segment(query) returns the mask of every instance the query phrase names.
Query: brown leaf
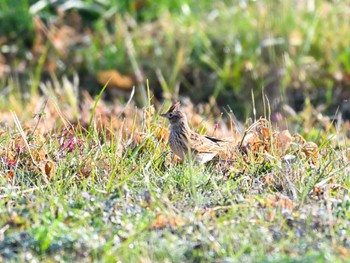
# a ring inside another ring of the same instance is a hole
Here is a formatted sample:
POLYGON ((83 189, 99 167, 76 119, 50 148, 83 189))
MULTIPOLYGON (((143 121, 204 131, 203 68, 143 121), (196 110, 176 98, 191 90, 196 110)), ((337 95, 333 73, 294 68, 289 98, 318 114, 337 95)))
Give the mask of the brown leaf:
POLYGON ((178 216, 168 216, 161 212, 157 214, 157 215, 153 222, 151 224, 151 229, 158 229, 162 228, 169 227, 173 229, 177 228, 177 227, 185 225, 184 224, 184 222, 182 218, 178 216))
POLYGON ((56 173, 57 168, 57 164, 55 162, 51 161, 46 161, 45 165, 44 166, 44 170, 45 174, 49 180, 53 179, 56 173))
POLYGON ((291 143, 293 139, 293 138, 288 130, 284 130, 279 133, 278 133, 277 137, 277 141, 276 145, 279 151, 284 152, 289 149, 291 143))
POLYGON ((347 258, 348 258, 350 257, 350 253, 348 249, 343 246, 339 245, 341 246, 338 246, 338 250, 341 255, 347 258))
POLYGON ((294 134, 293 137, 295 142, 301 145, 303 145, 307 142, 306 141, 300 134, 294 134))
POLYGON ((261 127, 260 132, 264 141, 269 141, 270 139, 270 129, 267 127, 261 127))
POLYGON ((91 174, 91 170, 92 172, 93 166, 97 165, 90 159, 88 160, 81 161, 84 162, 84 163, 80 165, 80 167, 78 171, 78 174, 80 178, 81 179, 89 177, 91 174))
POLYGON ((105 85, 109 80, 108 87, 114 87, 126 90, 130 90, 135 84, 134 79, 131 77, 120 74, 118 70, 106 70, 104 71, 100 71, 97 76, 98 81, 101 85, 105 85))
POLYGON ((46 159, 46 153, 44 149, 42 148, 38 149, 33 149, 32 152, 34 158, 36 162, 38 162, 45 161, 46 159))
POLYGON ((302 151, 308 157, 310 157, 313 163, 313 164, 317 165, 318 163, 318 147, 316 143, 312 142, 308 142, 303 146, 302 151))
POLYGON ((8 172, 4 173, 4 177, 2 173, 0 173, 0 178, 4 180, 4 181, 10 183, 10 185, 13 181, 13 178, 15 174, 13 170, 9 170, 11 171, 6 171, 8 172))
POLYGON ((275 182, 274 175, 274 174, 269 173, 265 175, 262 178, 262 182, 267 185, 271 185, 275 182))
POLYGON ((161 126, 152 126, 152 129, 155 131, 154 134, 157 139, 162 145, 164 148, 167 143, 169 137, 169 133, 168 129, 165 128, 161 126))
POLYGON ((288 197, 283 195, 279 193, 274 194, 276 195, 268 195, 266 198, 265 203, 266 201, 266 206, 282 208, 290 211, 294 208, 296 204, 290 199, 288 197))
POLYGON ((288 37, 289 41, 290 44, 294 46, 300 46, 303 42, 303 36, 301 32, 302 31, 297 30, 293 30, 289 35, 288 37))
POLYGON ((319 198, 317 199, 321 199, 324 193, 324 191, 322 187, 323 186, 315 185, 313 188, 313 196, 319 198))

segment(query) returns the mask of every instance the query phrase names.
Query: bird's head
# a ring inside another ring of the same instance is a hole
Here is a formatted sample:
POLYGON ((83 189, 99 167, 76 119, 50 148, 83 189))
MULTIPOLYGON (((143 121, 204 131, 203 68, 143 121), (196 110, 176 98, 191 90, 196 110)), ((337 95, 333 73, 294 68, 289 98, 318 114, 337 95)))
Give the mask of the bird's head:
POLYGON ((168 119, 172 125, 180 124, 184 122, 186 122, 186 118, 184 114, 179 110, 180 106, 180 104, 181 103, 177 102, 173 104, 166 113, 162 114, 159 115, 168 119))

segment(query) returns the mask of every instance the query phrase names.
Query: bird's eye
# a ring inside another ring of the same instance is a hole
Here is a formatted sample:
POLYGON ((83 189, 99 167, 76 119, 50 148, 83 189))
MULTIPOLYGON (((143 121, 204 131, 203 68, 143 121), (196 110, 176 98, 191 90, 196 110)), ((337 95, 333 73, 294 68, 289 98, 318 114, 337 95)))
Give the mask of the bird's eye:
POLYGON ((171 113, 169 113, 169 117, 173 117, 173 114, 171 113))

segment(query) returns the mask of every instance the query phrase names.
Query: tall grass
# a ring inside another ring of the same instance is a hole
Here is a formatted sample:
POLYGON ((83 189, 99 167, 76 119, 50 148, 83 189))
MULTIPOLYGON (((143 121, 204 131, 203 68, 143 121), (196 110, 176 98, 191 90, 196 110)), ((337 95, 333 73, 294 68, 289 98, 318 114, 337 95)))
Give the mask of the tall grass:
MULTIPOLYGON (((132 75, 137 71, 143 72, 143 79, 138 78, 138 85, 148 79, 156 96, 169 98, 181 95, 189 96, 196 101, 206 100, 211 94, 223 105, 228 105, 243 118, 252 115, 245 103, 250 100, 252 89, 258 103, 256 107, 259 112, 263 111, 261 91, 265 91, 272 102, 271 106, 273 111, 280 111, 287 103, 299 111, 308 97, 314 105, 322 103, 331 115, 335 109, 342 102, 348 82, 347 78, 349 66, 349 50, 346 39, 349 39, 349 12, 346 1, 252 1, 203 1, 199 4, 187 0, 163 1, 157 3, 137 1, 93 3, 89 1, 83 1, 81 7, 72 0, 64 3, 48 3, 25 17, 40 16, 49 29, 53 30, 55 26, 48 18, 52 17, 63 24, 67 24, 67 19, 75 12, 80 16, 81 21, 78 27, 94 33, 89 35, 70 25, 76 32, 77 37, 82 39, 79 46, 68 47, 64 56, 53 48, 49 50, 48 58, 60 59, 64 65, 64 74, 71 74, 75 71, 79 71, 81 76, 96 76, 99 71, 107 69, 116 69, 126 75, 132 75), (131 58, 127 46, 126 39, 130 39, 135 48, 135 53, 131 58), (67 17, 59 18, 54 8, 63 8, 67 17), (287 94, 299 94, 300 99, 294 98, 287 94), (131 38, 124 35, 127 28, 131 38)), ((30 29, 28 38, 11 44, 18 49, 11 49, 11 55, 23 60, 23 55, 24 43, 36 37, 30 29)), ((13 5, 4 2, 2 14, 4 18, 16 9, 13 5)), ((147 94, 143 93, 137 100, 143 106, 147 94)), ((82 86, 90 86, 91 78, 82 79, 82 86)), ((23 21, 16 24, 32 28, 33 24, 23 21)), ((6 36, 11 26, 3 26, 6 36)), ((26 6, 34 6, 33 2, 26 2, 26 6)), ((41 61, 33 61, 40 68, 41 61)), ((15 35, 21 31, 12 31, 15 35)))

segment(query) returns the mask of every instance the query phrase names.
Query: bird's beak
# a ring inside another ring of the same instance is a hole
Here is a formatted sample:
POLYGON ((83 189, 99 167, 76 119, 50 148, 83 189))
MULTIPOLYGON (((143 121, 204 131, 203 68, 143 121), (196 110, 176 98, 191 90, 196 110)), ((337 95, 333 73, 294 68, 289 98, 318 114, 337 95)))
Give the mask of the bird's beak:
POLYGON ((159 115, 162 117, 165 117, 166 119, 167 115, 168 114, 164 113, 159 115))

